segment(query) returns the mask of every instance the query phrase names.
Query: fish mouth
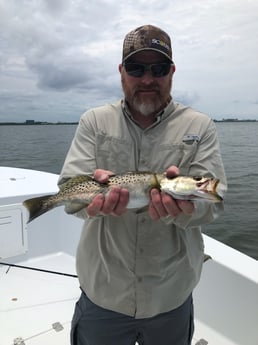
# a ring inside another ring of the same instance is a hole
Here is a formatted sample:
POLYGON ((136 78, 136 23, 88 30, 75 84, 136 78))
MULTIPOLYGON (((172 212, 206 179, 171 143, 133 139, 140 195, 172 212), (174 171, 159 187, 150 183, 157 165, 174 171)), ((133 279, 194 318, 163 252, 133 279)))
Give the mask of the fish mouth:
POLYGON ((196 185, 200 190, 202 190, 206 189, 207 185, 208 187, 209 181, 210 180, 207 180, 203 182, 197 182, 196 185))
POLYGON ((208 188, 209 184, 210 184, 212 188, 212 192, 215 193, 216 193, 216 190, 220 180, 218 179, 211 179, 213 180, 208 179, 202 182, 197 182, 196 185, 201 191, 204 191, 209 192, 210 190, 208 188))
POLYGON ((206 200, 215 201, 219 202, 223 200, 223 198, 219 195, 217 191, 217 187, 220 181, 220 180, 216 178, 211 180, 209 179, 208 179, 202 182, 199 182, 196 184, 198 188, 197 194, 199 194, 198 196, 206 200))

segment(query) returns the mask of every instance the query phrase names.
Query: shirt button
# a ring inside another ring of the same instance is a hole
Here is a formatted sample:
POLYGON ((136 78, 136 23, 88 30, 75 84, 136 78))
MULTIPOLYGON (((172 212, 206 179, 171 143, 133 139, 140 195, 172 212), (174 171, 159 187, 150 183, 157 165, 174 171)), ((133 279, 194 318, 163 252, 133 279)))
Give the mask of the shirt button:
POLYGON ((143 248, 139 248, 139 253, 142 254, 144 253, 144 249, 143 248))
POLYGON ((146 222, 146 218, 143 217, 140 221, 142 225, 143 224, 146 222))
POLYGON ((137 280, 140 284, 141 283, 143 279, 142 277, 138 277, 137 280))

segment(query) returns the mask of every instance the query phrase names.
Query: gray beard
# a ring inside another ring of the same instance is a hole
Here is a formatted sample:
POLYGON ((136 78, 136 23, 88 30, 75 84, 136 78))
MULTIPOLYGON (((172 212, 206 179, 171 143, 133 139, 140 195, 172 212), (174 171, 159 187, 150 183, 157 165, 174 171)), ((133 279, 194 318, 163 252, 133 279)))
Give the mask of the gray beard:
POLYGON ((144 103, 135 101, 133 105, 135 110, 141 114, 142 115, 146 117, 152 115, 160 109, 161 104, 155 104, 154 102, 144 103))

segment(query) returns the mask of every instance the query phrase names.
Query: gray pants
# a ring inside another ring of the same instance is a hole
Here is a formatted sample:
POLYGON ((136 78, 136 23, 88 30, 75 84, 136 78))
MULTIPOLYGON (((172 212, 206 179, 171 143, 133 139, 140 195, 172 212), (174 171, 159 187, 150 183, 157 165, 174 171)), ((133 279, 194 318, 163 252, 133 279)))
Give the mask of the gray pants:
POLYGON ((190 345, 193 334, 193 310, 192 295, 187 299, 183 305, 172 311, 149 318, 143 319, 138 319, 108 310, 100 307, 90 301, 86 295, 82 293, 80 298, 76 305, 72 323, 71 336, 71 345, 135 345, 136 341, 141 345, 190 345))

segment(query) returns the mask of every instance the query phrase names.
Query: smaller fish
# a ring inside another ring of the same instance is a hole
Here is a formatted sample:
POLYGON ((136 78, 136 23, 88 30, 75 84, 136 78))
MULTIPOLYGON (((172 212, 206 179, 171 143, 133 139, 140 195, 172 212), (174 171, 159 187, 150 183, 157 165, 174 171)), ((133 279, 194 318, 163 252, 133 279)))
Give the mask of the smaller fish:
POLYGON ((196 200, 205 200, 211 202, 218 202, 222 201, 222 197, 218 194, 216 190, 219 183, 219 179, 204 177, 196 177, 178 176, 170 178, 164 174, 147 172, 130 172, 123 174, 111 175, 107 183, 100 183, 95 180, 89 175, 81 175, 70 179, 60 187, 60 191, 54 195, 47 195, 30 199, 24 201, 23 204, 29 211, 29 218, 28 223, 34 219, 54 208, 63 205, 65 206, 65 211, 69 214, 73 214, 81 210, 90 204, 95 196, 101 193, 107 195, 111 188, 115 186, 128 189, 130 194, 130 199, 127 208, 139 210, 145 208, 149 202, 149 193, 152 188, 156 188, 170 195, 175 199, 196 200))

